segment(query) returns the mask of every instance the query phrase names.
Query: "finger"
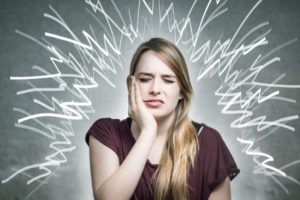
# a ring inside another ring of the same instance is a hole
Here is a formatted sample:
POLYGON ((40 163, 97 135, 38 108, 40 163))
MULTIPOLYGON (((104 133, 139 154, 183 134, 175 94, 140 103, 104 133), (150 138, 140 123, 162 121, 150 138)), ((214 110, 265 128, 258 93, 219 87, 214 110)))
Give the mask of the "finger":
MULTIPOLYGON (((132 93, 131 88, 131 80, 130 76, 128 76, 127 81, 125 82, 127 82, 128 96, 129 97, 131 96, 131 91, 132 93)), ((129 99, 129 103, 130 103, 130 99, 129 99)))
POLYGON ((131 99, 132 92, 131 85, 132 83, 131 76, 128 76, 127 79, 126 83, 127 81, 128 95, 128 112, 129 116, 131 116, 132 110, 132 99, 131 101, 132 97, 131 99))
POLYGON ((131 97, 130 95, 131 101, 131 106, 132 110, 136 110, 136 105, 135 94, 136 96, 135 92, 136 94, 135 87, 134 88, 135 81, 134 76, 131 76, 131 87, 130 85, 131 89, 131 97))
POLYGON ((131 75, 127 76, 126 83, 127 83, 127 87, 128 91, 130 90, 131 80, 131 76, 129 76, 131 75))
POLYGON ((143 102, 142 101, 140 90, 139 85, 138 86, 137 82, 135 82, 135 93, 136 97, 135 95, 136 104, 139 106, 141 106, 143 102))

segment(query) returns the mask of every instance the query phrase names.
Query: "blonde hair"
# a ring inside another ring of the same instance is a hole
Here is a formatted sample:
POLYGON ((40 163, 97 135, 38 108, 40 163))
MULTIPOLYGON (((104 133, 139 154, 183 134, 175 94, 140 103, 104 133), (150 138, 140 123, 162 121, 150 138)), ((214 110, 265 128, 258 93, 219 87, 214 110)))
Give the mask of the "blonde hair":
POLYGON ((134 75, 135 70, 141 55, 147 51, 153 51, 163 62, 167 64, 176 75, 179 82, 180 90, 183 98, 178 103, 175 109, 175 119, 172 126, 170 127, 166 144, 160 162, 159 166, 154 175, 153 181, 155 181, 154 198, 156 200, 162 200, 168 196, 175 200, 180 200, 189 199, 188 183, 187 182, 189 168, 194 166, 194 160, 198 147, 198 142, 196 130, 188 116, 188 112, 193 92, 193 91, 184 57, 176 46, 167 40, 160 38, 153 38, 148 41, 141 44, 137 49, 132 59, 130 66, 130 75, 134 75))

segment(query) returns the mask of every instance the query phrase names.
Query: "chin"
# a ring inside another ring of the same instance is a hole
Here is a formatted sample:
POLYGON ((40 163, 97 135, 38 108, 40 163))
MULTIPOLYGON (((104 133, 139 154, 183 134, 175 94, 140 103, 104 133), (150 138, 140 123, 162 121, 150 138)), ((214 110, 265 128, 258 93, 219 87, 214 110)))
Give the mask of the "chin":
POLYGON ((165 115, 161 113, 155 112, 151 112, 152 116, 156 119, 159 119, 164 117, 165 115))
POLYGON ((165 113, 159 112, 151 111, 152 114, 155 119, 155 120, 159 120, 160 119, 165 118, 172 115, 174 112, 174 111, 169 113, 165 113))

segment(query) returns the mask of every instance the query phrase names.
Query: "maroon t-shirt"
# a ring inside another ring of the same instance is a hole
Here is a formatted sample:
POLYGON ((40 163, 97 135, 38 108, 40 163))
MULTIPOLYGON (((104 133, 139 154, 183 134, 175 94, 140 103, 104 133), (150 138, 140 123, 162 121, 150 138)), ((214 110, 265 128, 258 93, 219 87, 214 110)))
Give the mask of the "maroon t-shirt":
MULTIPOLYGON (((219 133, 214 129, 204 124, 193 122, 198 134, 199 150, 196 155, 194 166, 194 168, 190 168, 188 178, 190 200, 207 200, 212 191, 228 176, 231 180, 240 172, 231 154, 219 133)), ((132 119, 128 117, 128 118, 121 120, 118 119, 104 118, 97 120, 90 128, 85 137, 87 144, 89 143, 89 136, 92 135, 102 143, 114 151, 118 157, 121 164, 129 153, 135 142, 135 140, 130 130, 132 119)), ((159 165, 152 164, 148 159, 138 184, 131 199, 134 200, 147 200, 153 199, 154 189, 153 181, 151 183, 151 178, 159 165)))

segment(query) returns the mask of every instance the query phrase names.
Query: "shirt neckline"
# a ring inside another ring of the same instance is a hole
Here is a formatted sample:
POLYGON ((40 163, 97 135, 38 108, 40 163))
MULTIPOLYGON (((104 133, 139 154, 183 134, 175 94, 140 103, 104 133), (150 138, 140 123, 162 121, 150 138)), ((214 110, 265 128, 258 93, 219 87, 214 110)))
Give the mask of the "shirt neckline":
MULTIPOLYGON (((130 141, 131 139, 132 145, 132 146, 134 145, 136 141, 135 138, 134 138, 130 128, 131 128, 132 119, 129 117, 127 118, 126 119, 126 125, 128 126, 126 126, 128 130, 130 141)), ((160 165, 159 164, 155 164, 151 163, 151 161, 147 158, 146 164, 147 163, 150 167, 155 168, 156 168, 160 165)))

